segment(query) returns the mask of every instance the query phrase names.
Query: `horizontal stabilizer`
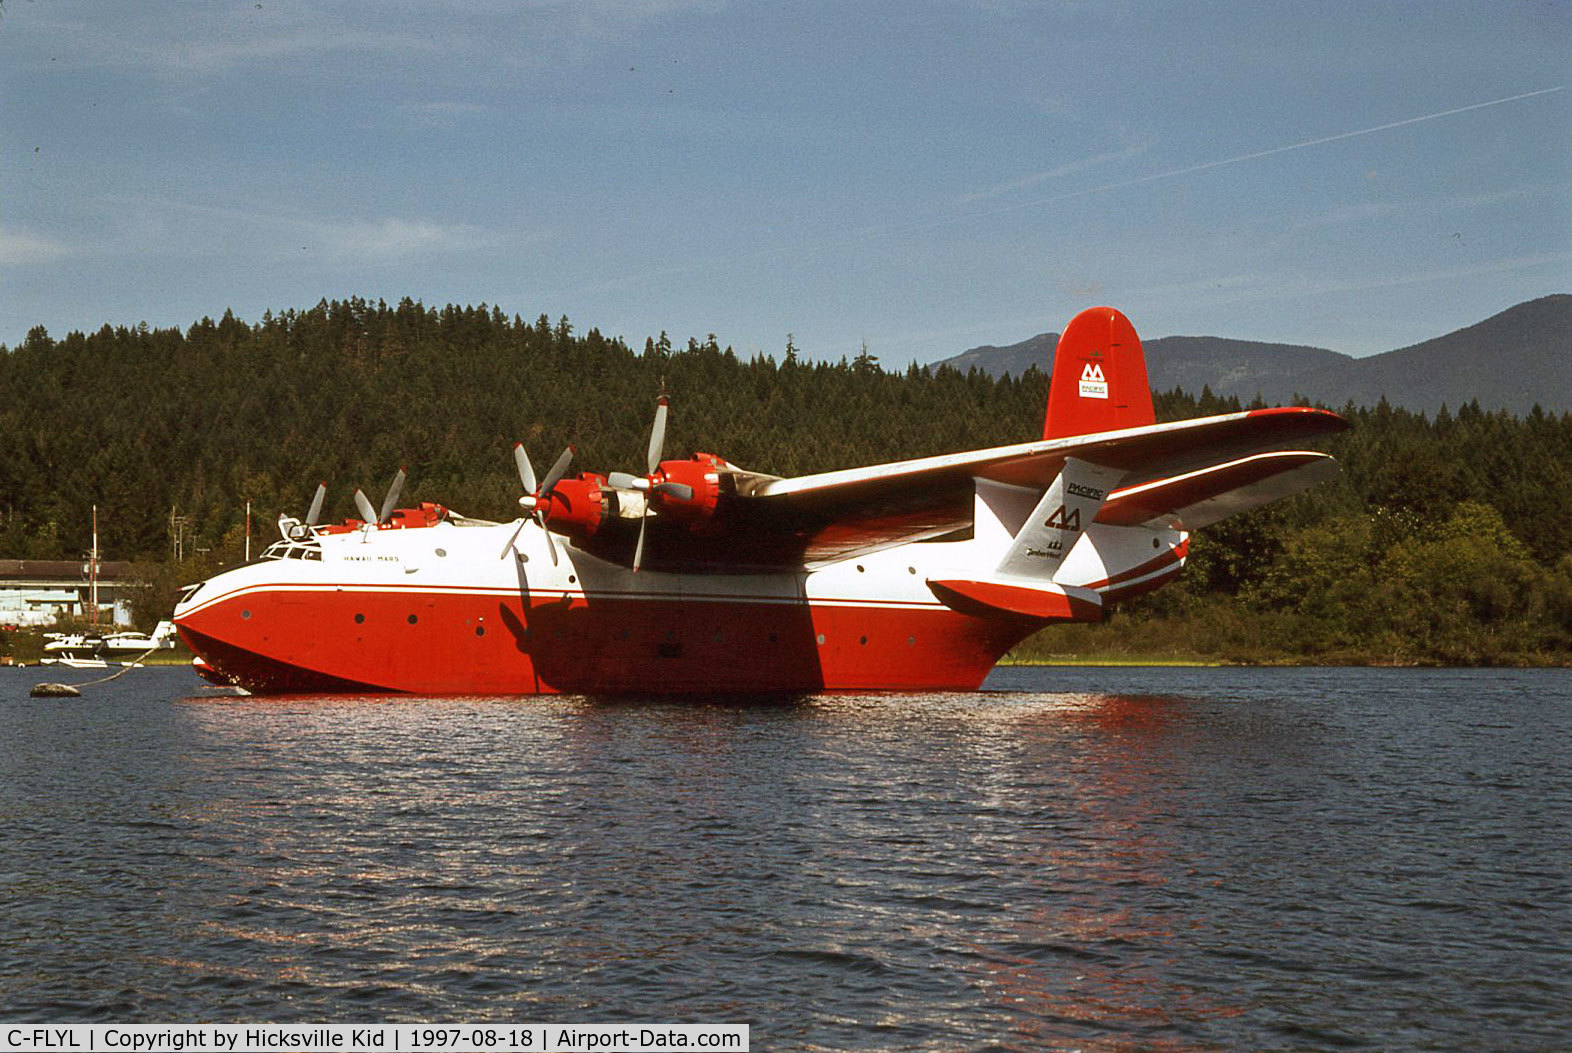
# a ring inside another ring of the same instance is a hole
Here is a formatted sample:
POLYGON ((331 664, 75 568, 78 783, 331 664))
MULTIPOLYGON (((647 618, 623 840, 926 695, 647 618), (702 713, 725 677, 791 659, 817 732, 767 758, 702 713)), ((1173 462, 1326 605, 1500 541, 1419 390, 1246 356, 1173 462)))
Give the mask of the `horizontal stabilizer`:
POLYGON ((1073 621, 1100 621, 1103 611, 1101 596, 1089 589, 1043 582, 1027 585, 990 581, 948 579, 927 581, 929 588, 941 602, 961 613, 985 617, 1013 616, 1037 620, 1073 621))
POLYGON ((1176 516, 1187 530, 1195 530, 1269 502, 1291 496, 1336 475, 1339 466, 1326 454, 1303 451, 1290 451, 1259 454, 1114 492, 1103 506, 1095 521, 1114 526, 1155 525, 1176 516))

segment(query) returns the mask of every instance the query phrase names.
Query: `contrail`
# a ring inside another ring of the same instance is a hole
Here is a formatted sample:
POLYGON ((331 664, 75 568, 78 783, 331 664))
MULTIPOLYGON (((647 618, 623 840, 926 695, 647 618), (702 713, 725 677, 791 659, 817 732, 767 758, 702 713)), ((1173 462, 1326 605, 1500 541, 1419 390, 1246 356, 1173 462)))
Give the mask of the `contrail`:
POLYGON ((1160 172, 1048 197, 968 214, 957 218, 971 218, 1008 212, 1164 179, 1186 175, 1234 164, 1358 137, 1562 91, 1566 85, 1561 85, 1386 123, 1366 128, 1160 172))

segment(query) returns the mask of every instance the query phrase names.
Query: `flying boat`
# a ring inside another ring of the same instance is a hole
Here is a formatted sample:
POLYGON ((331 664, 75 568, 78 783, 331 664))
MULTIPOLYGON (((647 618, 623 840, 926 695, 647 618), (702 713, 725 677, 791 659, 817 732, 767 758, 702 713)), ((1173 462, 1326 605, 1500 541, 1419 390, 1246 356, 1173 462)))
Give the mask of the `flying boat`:
POLYGON ((358 519, 319 524, 326 486, 319 486, 305 518, 280 516, 280 538, 259 559, 184 589, 172 619, 204 677, 259 693, 411 693, 425 695, 783 693, 974 690, 1008 649, 1048 624, 1099 621, 1111 605, 1162 586, 1181 572, 1195 529, 1309 488, 1338 471, 1331 456, 1301 447, 1348 426, 1337 414, 1309 407, 1277 407, 1156 424, 1144 355, 1134 327, 1119 310, 1098 306, 1076 315, 1057 344, 1042 438, 1011 445, 788 478, 747 470, 711 453, 664 459, 668 399, 658 400, 643 472, 570 473, 571 446, 539 477, 522 444, 513 448, 522 491, 519 519, 503 523, 468 518, 433 502, 396 508, 406 472, 399 470, 379 509, 357 489, 358 519))

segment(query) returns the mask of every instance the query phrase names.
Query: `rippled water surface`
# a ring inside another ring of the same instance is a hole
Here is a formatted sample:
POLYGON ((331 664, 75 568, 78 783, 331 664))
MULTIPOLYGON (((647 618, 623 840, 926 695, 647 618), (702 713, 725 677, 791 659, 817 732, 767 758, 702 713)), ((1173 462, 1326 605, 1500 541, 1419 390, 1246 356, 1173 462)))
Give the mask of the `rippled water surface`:
POLYGON ((1572 1032, 1572 674, 1556 671, 1002 669, 979 694, 708 702, 559 699, 248 699, 214 693, 183 669, 140 670, 69 701, 30 700, 38 670, 0 670, 0 1004, 5 1020, 367 1020, 726 1021, 751 1023, 755 1049, 1566 1049, 1572 1032))

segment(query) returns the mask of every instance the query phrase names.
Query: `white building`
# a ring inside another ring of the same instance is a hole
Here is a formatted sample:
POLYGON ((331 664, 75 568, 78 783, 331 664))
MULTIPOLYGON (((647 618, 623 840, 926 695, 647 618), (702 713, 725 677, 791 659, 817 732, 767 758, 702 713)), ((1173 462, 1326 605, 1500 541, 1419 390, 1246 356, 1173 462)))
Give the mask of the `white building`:
MULTIPOLYGON (((92 586, 88 561, 36 560, 0 560, 0 628, 52 626, 58 617, 85 619, 91 606, 92 586)), ((120 561, 100 561, 98 571, 99 622, 106 625, 127 626, 131 624, 130 599, 140 585, 132 580, 131 563, 120 561)))

